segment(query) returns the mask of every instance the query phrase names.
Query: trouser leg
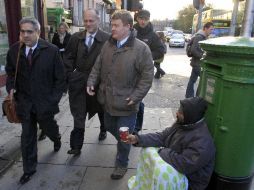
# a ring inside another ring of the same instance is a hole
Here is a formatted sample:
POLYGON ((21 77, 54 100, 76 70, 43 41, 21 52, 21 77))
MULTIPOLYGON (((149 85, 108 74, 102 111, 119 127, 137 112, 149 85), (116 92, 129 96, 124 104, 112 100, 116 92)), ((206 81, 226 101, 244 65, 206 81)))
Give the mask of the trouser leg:
POLYGON ((160 64, 156 62, 154 62, 154 67, 156 68, 156 72, 154 76, 154 77, 158 79, 159 77, 160 79, 160 64))
POLYGON ((153 77, 158 78, 159 78, 163 75, 165 75, 165 71, 163 69, 162 70, 160 66, 161 62, 154 62, 154 65, 157 71, 156 72, 155 76, 153 77))
POLYGON ((98 112, 98 116, 100 123, 100 131, 105 132, 106 132, 106 129, 104 123, 104 112, 98 112))
POLYGON ((143 102, 140 102, 139 107, 139 109, 137 115, 135 127, 134 132, 139 132, 142 128, 143 124, 144 112, 144 108, 145 106, 143 102))
POLYGON ((27 174, 32 173, 36 171, 37 161, 37 125, 36 118, 35 114, 30 114, 30 117, 22 121, 22 127, 21 142, 21 146, 23 165, 23 172, 27 174))
POLYGON ((192 69, 191 76, 190 76, 186 91, 185 97, 187 98, 192 97, 194 97, 194 84, 195 84, 197 80, 200 75, 200 67, 193 67, 192 69))
POLYGON ((69 90, 69 95, 70 109, 73 116, 74 122, 74 127, 70 135, 70 145, 71 149, 81 149, 83 144, 84 138, 85 126, 86 114, 87 116, 86 107, 86 95, 84 91, 84 89, 72 89, 74 90, 69 90))
POLYGON ((134 113, 128 116, 111 116, 110 114, 106 113, 105 114, 105 124, 106 128, 117 140, 118 141, 117 146, 116 166, 117 167, 127 167, 128 165, 128 158, 131 146, 130 144, 127 144, 121 141, 120 139, 119 132, 119 128, 125 126, 125 127, 129 127, 129 132, 132 133, 134 129, 135 125, 136 117, 136 113, 134 113))
POLYGON ((75 128, 71 131, 70 138, 70 145, 71 149, 78 149, 80 150, 82 148, 84 140, 84 135, 85 129, 83 128, 77 128, 73 127, 75 128))

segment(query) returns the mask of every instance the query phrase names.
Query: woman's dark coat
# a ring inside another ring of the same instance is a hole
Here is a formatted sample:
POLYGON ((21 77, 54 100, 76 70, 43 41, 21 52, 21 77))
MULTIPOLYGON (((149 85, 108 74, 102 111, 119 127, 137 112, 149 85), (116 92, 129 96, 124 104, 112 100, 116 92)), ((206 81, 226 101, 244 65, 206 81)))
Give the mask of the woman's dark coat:
POLYGON ((70 33, 66 32, 66 34, 64 38, 63 44, 61 43, 60 42, 59 34, 56 32, 56 34, 55 32, 52 40, 52 43, 56 45, 59 49, 66 48, 67 45, 70 39, 71 35, 70 33))

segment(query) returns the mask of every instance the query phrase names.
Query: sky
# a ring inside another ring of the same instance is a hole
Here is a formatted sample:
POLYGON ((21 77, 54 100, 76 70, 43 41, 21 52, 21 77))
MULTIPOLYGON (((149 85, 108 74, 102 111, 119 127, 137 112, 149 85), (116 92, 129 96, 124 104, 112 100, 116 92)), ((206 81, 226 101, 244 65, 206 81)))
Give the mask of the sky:
MULTIPOLYGON (((178 11, 182 9, 184 7, 188 6, 188 5, 193 3, 193 0, 143 0, 144 8, 145 9, 149 10, 151 14, 151 20, 155 19, 164 20, 165 18, 172 19, 176 19, 178 11)), ((233 8, 232 0, 208 0, 204 1, 208 4, 208 3, 213 4, 215 8, 221 9, 225 9, 232 10, 233 8)))

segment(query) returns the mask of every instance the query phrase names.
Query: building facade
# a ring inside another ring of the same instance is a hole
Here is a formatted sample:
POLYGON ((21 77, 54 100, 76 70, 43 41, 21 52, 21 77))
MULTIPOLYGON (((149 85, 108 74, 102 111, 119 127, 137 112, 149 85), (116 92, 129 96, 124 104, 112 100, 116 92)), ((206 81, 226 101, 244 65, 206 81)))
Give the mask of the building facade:
POLYGON ((5 84, 5 80, 6 76, 4 71, 6 62, 6 54, 10 46, 17 41, 18 41, 19 37, 19 20, 23 17, 29 16, 30 17, 36 17, 42 25, 41 30, 41 37, 45 39, 45 31, 44 22, 45 24, 44 0, 0 0, 0 7, 1 5, 0 14, 0 86, 1 88, 5 84))

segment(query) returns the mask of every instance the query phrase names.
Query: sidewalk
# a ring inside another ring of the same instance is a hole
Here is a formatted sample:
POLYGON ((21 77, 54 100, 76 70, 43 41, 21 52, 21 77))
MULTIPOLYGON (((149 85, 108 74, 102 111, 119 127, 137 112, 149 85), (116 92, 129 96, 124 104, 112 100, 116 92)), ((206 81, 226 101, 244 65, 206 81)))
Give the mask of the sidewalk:
MULTIPOLYGON (((62 146, 59 152, 53 153, 53 143, 48 139, 38 142, 38 164, 37 171, 34 175, 31 181, 21 187, 18 183, 19 179, 23 173, 22 168, 22 161, 20 157, 20 143, 21 125, 4 125, 7 123, 5 119, 1 119, 0 138, 1 149, 0 154, 0 167, 3 175, 0 179, 1 189, 8 190, 13 190, 17 189, 22 190, 56 190, 60 189, 87 190, 127 190, 127 182, 130 177, 135 174, 140 148, 132 147, 129 159, 130 159, 128 171, 123 179, 119 180, 111 180, 110 175, 114 168, 114 163, 116 152, 116 141, 112 135, 108 133, 107 139, 101 142, 98 141, 99 127, 99 121, 97 115, 88 121, 86 125, 85 140, 81 155, 76 157, 71 156, 66 153, 69 148, 69 137, 73 124, 73 120, 69 109, 68 96, 64 96, 60 103, 60 113, 56 117, 60 126, 60 131, 62 135, 62 146), (5 137, 12 140, 5 141, 5 137), (4 173, 3 173, 7 168, 11 168, 4 173), (15 161, 16 157, 19 160, 15 161)), ((160 130, 171 125, 174 119, 172 113, 171 108, 147 108, 145 110, 144 127, 142 133, 160 130)), ((156 92, 152 89, 148 96, 156 92)))

